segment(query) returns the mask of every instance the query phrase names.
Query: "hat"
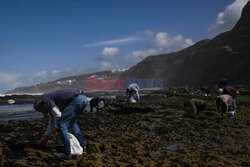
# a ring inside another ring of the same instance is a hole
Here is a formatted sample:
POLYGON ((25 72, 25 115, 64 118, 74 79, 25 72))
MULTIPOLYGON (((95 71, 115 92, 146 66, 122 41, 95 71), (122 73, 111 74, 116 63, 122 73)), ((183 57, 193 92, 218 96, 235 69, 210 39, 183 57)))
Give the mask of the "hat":
POLYGON ((221 93, 222 95, 223 90, 221 87, 220 89, 218 89, 219 96, 221 93))
POLYGON ((93 111, 94 106, 96 109, 99 109, 105 106, 106 103, 105 102, 104 98, 96 97, 94 97, 94 98, 90 100, 90 107, 92 113, 93 111))
POLYGON ((42 105, 43 104, 41 99, 37 100, 36 100, 33 107, 36 111, 38 111, 42 105))

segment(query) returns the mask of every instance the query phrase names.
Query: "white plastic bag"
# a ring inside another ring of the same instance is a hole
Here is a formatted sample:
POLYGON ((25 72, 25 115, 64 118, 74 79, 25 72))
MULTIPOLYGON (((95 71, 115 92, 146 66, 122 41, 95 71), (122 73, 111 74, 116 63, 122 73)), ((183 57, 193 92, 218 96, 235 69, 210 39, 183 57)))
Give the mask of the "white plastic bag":
POLYGON ((130 99, 130 102, 135 103, 136 103, 136 101, 132 96, 130 99))
POLYGON ((70 133, 68 133, 70 140, 71 154, 74 155, 82 155, 83 151, 83 149, 80 144, 76 137, 72 134, 70 133))

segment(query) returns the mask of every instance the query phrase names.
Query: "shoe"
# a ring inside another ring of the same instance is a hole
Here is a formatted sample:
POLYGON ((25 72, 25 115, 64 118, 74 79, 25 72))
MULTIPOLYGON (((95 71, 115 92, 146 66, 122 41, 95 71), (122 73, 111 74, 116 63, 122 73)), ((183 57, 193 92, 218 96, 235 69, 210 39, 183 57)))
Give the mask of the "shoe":
POLYGON ((71 159, 71 154, 61 153, 54 153, 55 157, 56 158, 62 160, 71 160, 72 158, 71 159))
POLYGON ((68 160, 77 159, 77 155, 74 155, 66 153, 65 152, 64 157, 67 161, 68 160))
POLYGON ((84 149, 83 150, 82 154, 86 154, 87 153, 87 149, 86 145, 82 146, 82 145, 80 146, 84 149))
POLYGON ((87 152, 87 147, 85 145, 83 148, 83 154, 86 154, 87 152))
POLYGON ((228 116, 232 118, 234 117, 234 112, 232 111, 230 112, 228 112, 228 116))
POLYGON ((71 154, 69 154, 63 153, 65 154, 61 154, 59 157, 60 159, 67 160, 71 160, 71 154))

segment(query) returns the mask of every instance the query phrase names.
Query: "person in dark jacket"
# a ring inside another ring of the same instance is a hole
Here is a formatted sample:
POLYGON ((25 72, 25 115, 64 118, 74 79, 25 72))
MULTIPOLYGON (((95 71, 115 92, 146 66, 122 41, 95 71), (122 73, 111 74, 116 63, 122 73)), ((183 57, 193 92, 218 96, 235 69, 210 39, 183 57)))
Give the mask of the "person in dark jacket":
POLYGON ((44 139, 40 145, 45 146, 47 142, 50 135, 55 131, 59 131, 62 138, 64 144, 65 154, 67 155, 71 155, 70 145, 70 141, 68 133, 68 125, 70 125, 74 135, 77 139, 82 147, 85 148, 85 145, 81 133, 80 129, 76 121, 79 115, 83 113, 84 110, 89 109, 93 110, 93 108, 99 109, 104 106, 104 100, 100 98, 94 98, 89 102, 87 98, 82 91, 76 90, 61 89, 44 95, 41 100, 36 101, 34 105, 34 109, 40 112, 45 113, 50 113, 49 123, 45 135, 44 139), (90 108, 90 103, 92 105, 90 108))
POLYGON ((105 101, 104 98, 97 97, 93 97, 95 98, 91 99, 90 104, 89 102, 90 106, 90 112, 93 112, 100 109, 101 107, 105 105, 105 101), (102 106, 101 104, 100 106, 100 102, 103 102, 102 106), (97 110, 94 110, 95 109, 97 110))

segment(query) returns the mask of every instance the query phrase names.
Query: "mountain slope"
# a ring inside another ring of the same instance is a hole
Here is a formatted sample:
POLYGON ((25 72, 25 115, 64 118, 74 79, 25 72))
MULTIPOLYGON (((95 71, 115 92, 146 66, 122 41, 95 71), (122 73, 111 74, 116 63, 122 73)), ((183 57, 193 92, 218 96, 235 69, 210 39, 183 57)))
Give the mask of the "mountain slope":
POLYGON ((164 79, 164 87, 189 85, 196 86, 194 85, 215 84, 220 78, 228 78, 232 84, 250 84, 250 76, 249 78, 250 68, 249 64, 250 62, 250 23, 249 19, 250 13, 250 1, 244 8, 241 17, 233 29, 230 31, 220 34, 211 40, 203 40, 190 47, 178 52, 154 56, 150 56, 145 59, 119 76, 123 78, 127 77, 148 78, 160 78, 164 79))

